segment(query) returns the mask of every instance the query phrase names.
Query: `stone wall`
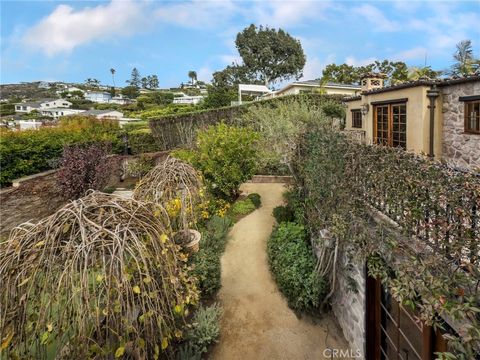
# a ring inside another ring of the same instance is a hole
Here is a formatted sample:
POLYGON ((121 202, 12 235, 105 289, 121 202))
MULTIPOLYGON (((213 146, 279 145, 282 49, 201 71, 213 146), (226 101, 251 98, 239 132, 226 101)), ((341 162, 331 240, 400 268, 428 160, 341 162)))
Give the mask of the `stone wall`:
POLYGON ((476 81, 460 84, 442 87, 443 107, 442 158, 453 166, 473 170, 480 170, 480 135, 476 134, 469 134, 464 132, 464 102, 459 101, 459 97, 464 96, 480 95, 480 81, 476 81))
MULTIPOLYGON (((346 275, 343 271, 340 274, 332 303, 332 308, 345 337, 348 342, 350 347, 353 352, 360 350, 362 355, 361 358, 365 358, 365 341, 366 337, 365 328, 365 316, 366 312, 365 291, 366 283, 364 266, 360 264, 354 264, 352 271, 347 272, 349 276, 354 279, 357 285, 357 292, 350 290, 346 275)), ((347 260, 344 256, 343 263, 345 264, 347 260)))
POLYGON ((55 189, 56 177, 56 171, 53 170, 30 176, 14 182, 15 187, 0 190, 0 240, 7 237, 11 229, 20 224, 28 221, 35 222, 45 217, 50 215, 66 203, 66 202, 55 189))

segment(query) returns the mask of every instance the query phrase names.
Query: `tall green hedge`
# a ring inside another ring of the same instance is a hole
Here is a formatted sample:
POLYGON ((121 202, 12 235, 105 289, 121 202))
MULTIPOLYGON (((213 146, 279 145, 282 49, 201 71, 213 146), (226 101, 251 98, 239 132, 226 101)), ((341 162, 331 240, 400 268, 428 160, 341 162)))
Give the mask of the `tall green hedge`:
POLYGON ((118 126, 116 123, 107 121, 100 121, 96 119, 81 118, 70 121, 54 128, 42 128, 38 130, 14 131, 0 131, 0 165, 1 169, 0 178, 0 186, 7 186, 11 184, 12 180, 54 168, 56 162, 62 154, 64 146, 79 143, 88 143, 100 141, 106 141, 112 143, 114 151, 119 151, 120 147, 120 141, 118 135, 118 126))

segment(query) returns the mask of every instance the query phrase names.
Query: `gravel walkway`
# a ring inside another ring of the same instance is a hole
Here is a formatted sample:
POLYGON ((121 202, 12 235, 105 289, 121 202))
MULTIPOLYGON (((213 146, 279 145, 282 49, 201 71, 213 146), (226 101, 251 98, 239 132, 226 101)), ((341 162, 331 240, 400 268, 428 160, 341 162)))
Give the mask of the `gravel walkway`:
POLYGON ((248 193, 257 192, 262 196, 262 207, 239 221, 230 232, 230 238, 221 261, 222 265, 222 287, 218 295, 223 311, 219 343, 212 349, 211 358, 221 360, 240 359, 244 360, 255 359, 331 359, 326 348, 349 349, 333 315, 325 315, 320 319, 313 319, 306 317, 299 319, 287 305, 270 274, 267 260, 266 243, 274 224, 272 209, 282 203, 282 193, 286 190, 282 184, 268 184, 248 183, 241 188, 248 193))

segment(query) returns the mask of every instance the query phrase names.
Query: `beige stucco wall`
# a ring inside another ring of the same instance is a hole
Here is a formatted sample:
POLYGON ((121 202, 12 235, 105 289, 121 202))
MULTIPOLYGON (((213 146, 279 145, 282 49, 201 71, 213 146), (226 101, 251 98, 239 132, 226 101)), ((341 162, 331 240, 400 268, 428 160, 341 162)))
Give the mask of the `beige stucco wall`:
POLYGON ((354 89, 347 89, 335 88, 323 87, 324 93, 330 95, 339 95, 354 96, 360 93, 360 90, 354 89))
MULTIPOLYGON (((362 95, 362 100, 347 102, 346 121, 346 130, 356 130, 352 125, 352 117, 351 110, 361 108, 361 104, 369 103, 369 111, 362 119, 363 130, 365 131, 365 141, 370 144, 373 143, 374 133, 373 135, 374 125, 373 118, 374 110, 371 102, 396 100, 406 98, 407 116, 407 150, 420 154, 427 154, 429 150, 429 111, 428 107, 429 103, 426 93, 429 87, 424 86, 415 87, 368 95, 362 95)), ((434 148, 434 152, 437 158, 441 157, 442 146, 441 142, 442 134, 441 100, 437 98, 437 103, 435 121, 434 148)))
MULTIPOLYGON (((302 92, 316 92, 320 91, 320 87, 309 86, 301 85, 295 85, 277 94, 280 95, 294 95, 298 94, 302 92)), ((332 95, 338 95, 353 96, 357 94, 360 90, 352 89, 346 89, 331 87, 323 87, 322 89, 325 94, 332 95)))

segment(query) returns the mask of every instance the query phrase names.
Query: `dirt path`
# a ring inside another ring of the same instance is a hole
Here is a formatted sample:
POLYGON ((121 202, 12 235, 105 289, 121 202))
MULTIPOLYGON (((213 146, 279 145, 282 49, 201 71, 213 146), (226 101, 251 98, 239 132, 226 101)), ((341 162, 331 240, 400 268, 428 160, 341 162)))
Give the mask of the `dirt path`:
POLYGON ((328 348, 347 349, 348 347, 338 326, 332 316, 325 316, 321 319, 314 320, 307 318, 298 319, 278 290, 269 271, 266 250, 266 241, 272 230, 274 219, 271 215, 272 209, 282 203, 282 194, 285 189, 282 184, 252 184, 245 184, 242 189, 248 193, 257 192, 262 196, 262 207, 241 220, 233 227, 222 261, 222 287, 219 293, 219 299, 223 308, 223 313, 219 343, 214 348, 211 354, 211 358, 221 360, 240 359, 244 360, 257 359, 327 359, 328 352, 323 351, 328 348))

